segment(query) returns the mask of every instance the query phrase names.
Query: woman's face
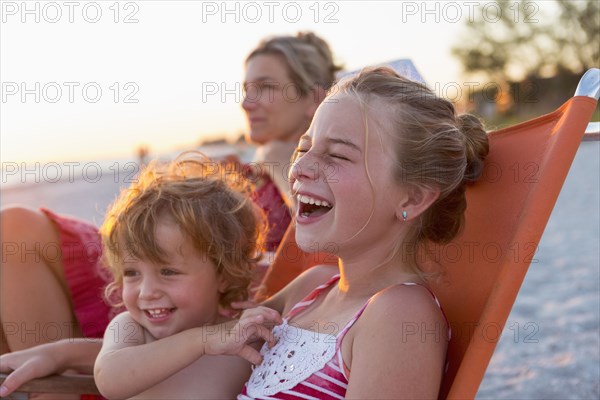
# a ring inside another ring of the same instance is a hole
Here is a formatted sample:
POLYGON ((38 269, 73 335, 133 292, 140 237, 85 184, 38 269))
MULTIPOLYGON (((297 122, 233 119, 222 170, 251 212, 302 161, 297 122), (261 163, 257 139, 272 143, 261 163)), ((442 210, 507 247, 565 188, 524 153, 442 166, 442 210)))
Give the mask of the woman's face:
POLYGON ((298 86, 290 80, 285 62, 282 57, 274 55, 256 55, 247 62, 244 85, 245 97, 242 103, 242 107, 246 113, 249 127, 247 140, 261 145, 273 140, 286 141, 296 141, 308 128, 316 107, 312 94, 301 96, 298 86))

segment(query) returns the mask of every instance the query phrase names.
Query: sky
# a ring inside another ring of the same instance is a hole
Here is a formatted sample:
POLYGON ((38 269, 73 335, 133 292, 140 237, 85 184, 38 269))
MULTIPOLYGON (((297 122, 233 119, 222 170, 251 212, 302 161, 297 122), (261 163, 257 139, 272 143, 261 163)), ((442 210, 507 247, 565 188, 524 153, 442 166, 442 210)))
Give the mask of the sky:
MULTIPOLYGON (((256 1, 136 1, 1 1, 0 78, 2 85, 0 109, 0 157, 3 164, 37 161, 56 162, 132 156, 139 145, 147 145, 154 154, 191 146, 207 138, 224 137, 233 140, 246 128, 241 106, 244 58, 264 36, 296 33, 302 30, 311 30, 328 41, 338 61, 350 70, 401 58, 411 59, 427 83, 440 95, 465 82, 460 62, 451 55, 451 47, 460 43, 466 20, 483 18, 493 23, 494 7, 488 7, 485 14, 475 6, 490 3, 485 1, 256 1)), ((521 19, 545 5, 540 1, 514 17, 521 19)))

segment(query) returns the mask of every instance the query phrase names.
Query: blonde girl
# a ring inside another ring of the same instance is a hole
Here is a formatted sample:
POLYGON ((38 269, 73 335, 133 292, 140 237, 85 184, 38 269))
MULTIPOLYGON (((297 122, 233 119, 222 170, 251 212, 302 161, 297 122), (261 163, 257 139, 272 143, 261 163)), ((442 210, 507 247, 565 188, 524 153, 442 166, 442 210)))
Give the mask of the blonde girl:
POLYGON ((427 276, 415 257, 422 245, 448 242, 460 231, 466 206, 465 187, 480 176, 488 149, 487 137, 479 121, 470 115, 458 116, 450 102, 439 98, 423 85, 409 81, 384 68, 365 71, 337 85, 319 108, 307 133, 301 137, 291 175, 291 188, 296 201, 296 241, 303 250, 328 249, 339 258, 339 269, 323 266, 308 270, 264 304, 283 313, 284 323, 273 330, 278 343, 270 350, 266 345, 261 352, 265 360, 256 368, 238 399, 360 398, 395 399, 437 398, 444 369, 449 328, 435 295, 427 287, 427 276), (418 334, 407 335, 406 328, 420 327, 418 334))

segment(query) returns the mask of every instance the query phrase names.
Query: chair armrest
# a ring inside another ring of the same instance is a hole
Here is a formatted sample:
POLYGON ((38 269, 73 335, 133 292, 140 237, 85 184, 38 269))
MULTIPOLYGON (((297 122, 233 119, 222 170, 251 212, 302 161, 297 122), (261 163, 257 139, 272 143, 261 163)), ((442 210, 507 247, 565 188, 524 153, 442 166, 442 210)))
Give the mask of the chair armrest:
MULTIPOLYGON (((47 377, 31 380, 20 387, 16 392, 33 393, 50 393, 73 394, 100 394, 96 386, 92 375, 73 375, 69 376, 63 375, 53 375, 47 377)), ((2 384, 7 376, 6 374, 0 374, 0 384, 2 384)))
POLYGON ((574 96, 586 96, 595 99, 597 102, 600 98, 600 69, 596 68, 590 68, 582 77, 579 83, 574 96))

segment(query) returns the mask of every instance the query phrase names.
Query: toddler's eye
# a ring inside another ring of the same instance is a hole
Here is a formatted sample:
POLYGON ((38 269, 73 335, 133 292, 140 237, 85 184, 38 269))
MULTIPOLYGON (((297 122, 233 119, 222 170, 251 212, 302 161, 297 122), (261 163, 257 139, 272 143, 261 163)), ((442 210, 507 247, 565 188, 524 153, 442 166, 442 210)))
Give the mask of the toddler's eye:
POLYGON ((123 272, 123 276, 126 277, 134 277, 138 275, 138 271, 131 269, 125 269, 123 272))
POLYGON ((178 275, 179 273, 178 271, 168 268, 165 268, 161 269, 161 275, 168 276, 178 275))

